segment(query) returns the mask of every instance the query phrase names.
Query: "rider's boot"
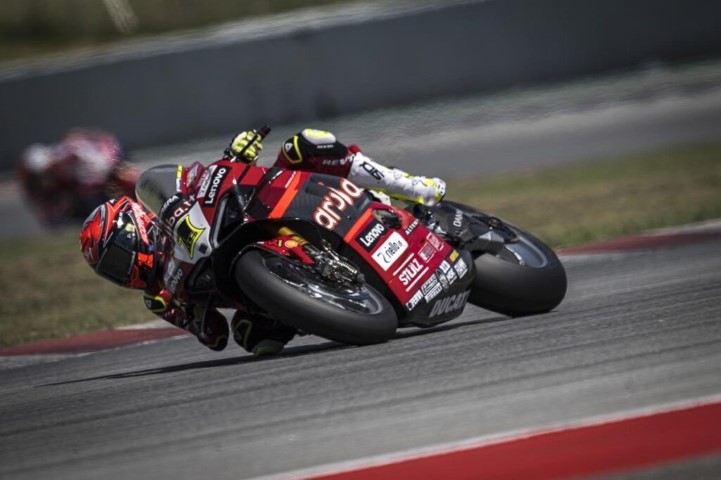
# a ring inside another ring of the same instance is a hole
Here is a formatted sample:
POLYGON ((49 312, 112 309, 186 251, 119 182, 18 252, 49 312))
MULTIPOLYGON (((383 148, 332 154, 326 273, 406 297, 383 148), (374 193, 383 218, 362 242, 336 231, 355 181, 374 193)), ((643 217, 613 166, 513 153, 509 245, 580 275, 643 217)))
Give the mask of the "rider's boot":
POLYGON ((226 348, 228 342, 229 334, 228 322, 224 316, 217 310, 213 308, 208 313, 204 323, 201 328, 201 318, 194 318, 188 326, 187 330, 194 334, 202 344, 214 351, 221 351, 226 348))
POLYGON ((204 307, 200 305, 186 305, 182 308, 171 306, 172 296, 166 289, 158 293, 144 293, 144 300, 146 307, 169 323, 185 330, 196 336, 201 343, 211 349, 217 351, 223 350, 227 345, 229 334, 228 321, 216 308, 211 308, 203 325, 204 307))
POLYGON ((441 201, 446 191, 446 183, 442 179, 419 176, 414 176, 397 168, 389 168, 378 163, 363 154, 356 145, 350 145, 348 150, 353 153, 353 162, 349 171, 347 178, 360 187, 383 192, 396 199, 431 206, 441 201))
POLYGON ((296 335, 296 330, 277 321, 259 317, 251 318, 246 312, 238 310, 234 315, 231 321, 231 328, 235 342, 247 351, 257 356, 269 355, 279 353, 285 346, 296 335))

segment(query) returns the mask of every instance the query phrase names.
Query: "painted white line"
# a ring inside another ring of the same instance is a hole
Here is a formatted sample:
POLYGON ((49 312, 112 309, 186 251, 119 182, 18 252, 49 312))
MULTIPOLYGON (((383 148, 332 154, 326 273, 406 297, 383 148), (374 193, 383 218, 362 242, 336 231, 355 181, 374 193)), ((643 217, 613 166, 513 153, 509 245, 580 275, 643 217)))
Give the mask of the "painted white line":
POLYGON ((141 330, 148 329, 169 328, 173 325, 163 319, 160 319, 147 322, 125 326, 116 327, 115 330, 141 330))

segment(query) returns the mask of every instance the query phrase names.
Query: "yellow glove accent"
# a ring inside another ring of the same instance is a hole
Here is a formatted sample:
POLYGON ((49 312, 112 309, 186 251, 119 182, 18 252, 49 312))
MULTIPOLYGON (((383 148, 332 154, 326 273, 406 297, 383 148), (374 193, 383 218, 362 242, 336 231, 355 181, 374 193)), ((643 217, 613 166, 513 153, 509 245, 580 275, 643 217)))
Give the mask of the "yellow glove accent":
POLYGON ((251 163, 255 161, 263 148, 260 138, 255 131, 245 131, 238 134, 231 143, 230 149, 233 155, 234 155, 240 160, 247 163, 251 163))

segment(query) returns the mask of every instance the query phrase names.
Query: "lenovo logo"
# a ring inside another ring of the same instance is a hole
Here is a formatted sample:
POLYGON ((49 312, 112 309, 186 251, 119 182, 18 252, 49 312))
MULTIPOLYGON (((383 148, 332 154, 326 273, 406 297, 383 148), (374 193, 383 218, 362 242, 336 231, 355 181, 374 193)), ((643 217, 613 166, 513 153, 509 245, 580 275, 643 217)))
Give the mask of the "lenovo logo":
POLYGON ((214 204, 220 187, 222 184, 225 177, 229 171, 229 169, 225 167, 221 167, 215 172, 210 183, 209 189, 203 203, 206 206, 210 206, 214 204))
POLYGON ((384 235, 387 230, 383 224, 377 222, 373 222, 363 231, 362 231, 358 238, 359 243, 363 246, 366 251, 371 251, 378 241, 378 239, 384 235))

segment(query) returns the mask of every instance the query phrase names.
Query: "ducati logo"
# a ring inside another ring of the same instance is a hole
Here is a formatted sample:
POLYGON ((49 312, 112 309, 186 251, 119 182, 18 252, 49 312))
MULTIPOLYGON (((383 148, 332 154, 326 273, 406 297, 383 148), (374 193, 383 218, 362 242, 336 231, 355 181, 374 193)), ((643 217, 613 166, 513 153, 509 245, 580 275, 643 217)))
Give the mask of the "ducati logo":
POLYGON ((461 309, 465 306, 471 290, 468 291, 440 299, 435 302, 431 311, 429 317, 433 317, 441 315, 448 314, 461 309))

